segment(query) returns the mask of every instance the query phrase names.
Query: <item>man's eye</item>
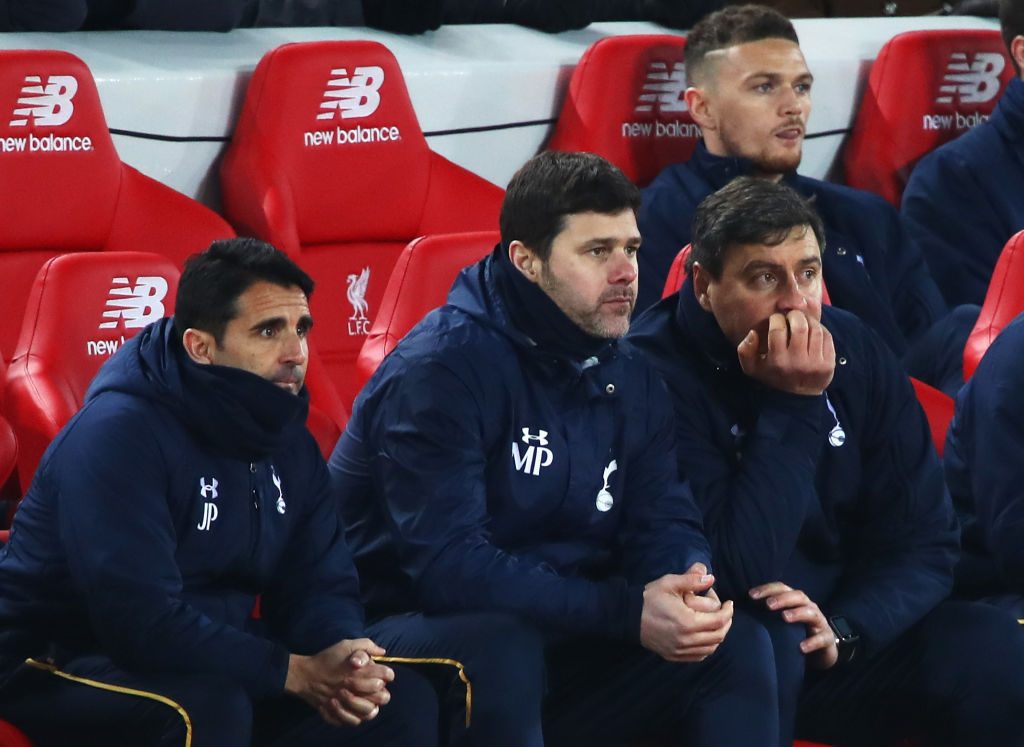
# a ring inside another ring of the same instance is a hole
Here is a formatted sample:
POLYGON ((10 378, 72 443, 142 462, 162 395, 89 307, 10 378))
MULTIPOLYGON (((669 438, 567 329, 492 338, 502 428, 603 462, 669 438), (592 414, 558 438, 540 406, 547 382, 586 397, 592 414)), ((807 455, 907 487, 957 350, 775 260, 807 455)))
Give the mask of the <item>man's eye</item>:
POLYGON ((761 93, 769 93, 773 90, 773 86, 769 83, 762 83, 757 85, 755 90, 761 93))
POLYGON ((803 94, 809 93, 811 89, 811 84, 809 83, 796 84, 795 89, 798 93, 803 94))

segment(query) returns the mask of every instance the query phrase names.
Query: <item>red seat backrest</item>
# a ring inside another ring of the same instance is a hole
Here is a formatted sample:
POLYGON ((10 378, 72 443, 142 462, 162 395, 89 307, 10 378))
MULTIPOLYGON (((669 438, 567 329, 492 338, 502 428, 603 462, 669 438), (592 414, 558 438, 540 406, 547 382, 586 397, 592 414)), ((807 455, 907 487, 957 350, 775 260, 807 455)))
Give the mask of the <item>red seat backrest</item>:
POLYGON ((320 358, 347 407, 356 394, 355 360, 379 307, 388 276, 399 253, 411 239, 423 234, 494 228, 504 191, 430 151, 420 128, 396 59, 381 43, 367 41, 330 41, 283 45, 265 55, 254 72, 236 128, 220 170, 226 214, 241 231, 263 238, 289 254, 316 280, 318 289, 312 300, 320 358))
POLYGON ((360 388, 366 383, 384 358, 413 327, 430 311, 444 304, 448 293, 460 270, 480 260, 500 241, 500 235, 496 230, 420 237, 409 243, 398 260, 388 281, 378 314, 358 358, 357 367, 360 388))
POLYGON ((939 457, 943 456, 946 434, 953 416, 955 404, 951 397, 925 383, 914 378, 910 378, 918 401, 926 414, 934 446, 939 457))
POLYGON ((84 62, 67 52, 40 50, 2 50, 0 54, 0 205, 0 349, 9 357, 15 346, 30 286, 43 262, 60 253, 90 251, 119 251, 143 249, 163 254, 179 264, 188 256, 207 247, 213 239, 234 235, 229 225, 209 209, 120 162, 109 133, 93 77, 84 62))
POLYGON ((593 152, 611 161, 638 185, 645 186, 667 165, 688 160, 701 134, 688 111, 683 97, 686 87, 683 56, 686 38, 665 34, 607 37, 596 42, 588 48, 576 66, 548 148, 552 150, 593 152))
MULTIPOLYGON (((0 747, 33 747, 32 742, 18 729, 14 725, 0 719, 0 747)), ((6 542, 6 532, 0 532, 0 542, 6 542)))
POLYGON ((898 205, 911 171, 921 157, 989 116, 1013 73, 999 32, 994 30, 929 30, 903 33, 892 38, 881 50, 871 68, 867 84, 843 158, 846 181, 849 185, 879 194, 894 205, 898 205))
POLYGON ((41 455, 52 439, 82 405, 85 393, 96 372, 117 348, 151 322, 172 314, 180 271, 170 259, 156 254, 139 252, 71 253, 47 260, 33 282, 18 344, 7 374, 6 409, 19 439, 19 477, 23 489, 27 488, 41 455))
POLYGON ((968 338, 964 351, 963 370, 965 381, 972 376, 985 352, 998 335, 1013 319, 1024 311, 1024 230, 1011 237, 1003 249, 994 269, 978 319, 968 338))

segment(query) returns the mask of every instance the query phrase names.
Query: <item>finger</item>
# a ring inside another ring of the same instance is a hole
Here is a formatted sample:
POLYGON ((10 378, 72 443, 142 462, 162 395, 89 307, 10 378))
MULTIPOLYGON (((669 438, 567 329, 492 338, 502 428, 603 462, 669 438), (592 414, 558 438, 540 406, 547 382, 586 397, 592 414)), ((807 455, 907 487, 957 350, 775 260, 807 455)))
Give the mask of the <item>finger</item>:
POLYGON ((717 646, 710 646, 687 651, 686 653, 672 654, 666 657, 669 661, 685 663, 696 663, 702 661, 717 650, 717 646))
POLYGON ((348 675, 352 679, 376 679, 381 680, 385 683, 390 682, 394 680, 394 672, 388 665, 373 662, 352 672, 348 675))
POLYGON ((822 614, 816 605, 812 604, 805 606, 786 610, 782 612, 783 619, 787 622, 792 623, 803 623, 811 628, 814 633, 826 629, 831 630, 822 614))
POLYGON ((767 597, 765 601, 768 608, 774 610, 782 610, 810 604, 811 601, 802 590, 787 590, 767 597))
POLYGON ((706 565, 698 561, 699 562, 695 562, 687 569, 686 574, 696 574, 702 576, 707 575, 708 571, 706 565))
POLYGON ((802 352, 806 352, 808 348, 808 340, 809 330, 808 319, 806 315, 803 311, 794 309, 789 311, 786 316, 789 327, 790 335, 789 347, 802 352))
POLYGON ((706 595, 702 596, 687 592, 684 596, 683 600, 686 605, 695 611, 704 612, 715 612, 721 609, 721 603, 716 596, 706 595))
POLYGON ((715 579, 713 575, 709 574, 700 575, 691 573, 684 574, 669 574, 663 577, 667 590, 675 593, 681 596, 687 592, 701 593, 712 587, 715 579))
POLYGON ((824 329, 820 323, 812 318, 808 316, 809 326, 808 350, 812 360, 817 360, 822 359, 823 355, 824 341, 824 329))
POLYGON ((683 653, 686 649, 713 646, 717 646, 724 640, 727 630, 726 626, 713 631, 697 632, 688 634, 682 638, 675 648, 675 653, 683 653))
POLYGON ((368 695, 381 692, 386 689, 385 681, 381 678, 373 677, 351 677, 346 679, 343 685, 344 688, 359 695, 368 695))
POLYGON ((759 361, 759 357, 760 341, 758 333, 752 329, 740 343, 737 348, 737 354, 741 367, 744 372, 749 374, 755 370, 759 361))
POLYGON ((805 654, 835 646, 835 637, 831 630, 824 632, 818 633, 801 641, 800 646, 801 651, 805 654))
POLYGON ((336 699, 345 711, 363 720, 373 717, 379 709, 379 705, 369 699, 356 694, 346 689, 339 692, 336 699))
POLYGON ((756 599, 761 599, 785 591, 791 590, 791 587, 781 582, 776 581, 754 587, 750 589, 748 593, 751 598, 756 599))
POLYGON ((788 342, 789 330, 786 317, 780 313, 773 313, 769 319, 769 324, 767 346, 769 354, 776 354, 786 349, 788 342))
POLYGON ((321 716, 326 720, 335 725, 342 726, 356 726, 360 724, 362 719, 345 709, 338 699, 332 699, 320 707, 321 716))
POLYGON ((828 329, 822 325, 823 335, 823 340, 822 357, 824 361, 831 363, 834 368, 836 354, 835 352, 834 341, 832 336, 828 329))
POLYGON ((364 638, 351 640, 351 647, 354 649, 359 649, 365 651, 368 655, 373 657, 386 655, 386 650, 378 645, 370 639, 364 638))

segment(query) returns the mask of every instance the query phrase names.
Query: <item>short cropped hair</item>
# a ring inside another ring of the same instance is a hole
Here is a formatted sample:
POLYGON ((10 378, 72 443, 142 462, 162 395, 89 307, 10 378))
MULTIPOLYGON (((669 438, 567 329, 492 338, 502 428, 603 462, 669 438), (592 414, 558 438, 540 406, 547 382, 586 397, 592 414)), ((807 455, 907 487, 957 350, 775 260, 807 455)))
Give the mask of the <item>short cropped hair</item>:
POLYGON ((720 278, 728 251, 737 245, 756 244, 774 246, 781 244, 795 227, 807 227, 814 233, 820 252, 824 250, 825 240, 823 223, 809 201, 788 186, 765 179, 750 177, 738 177, 721 189, 705 198, 699 205, 694 216, 692 228, 692 247, 686 263, 687 272, 692 273, 693 263, 698 262, 715 280, 720 278))
POLYGON ((500 221, 501 240, 506 247, 516 239, 535 252, 542 261, 548 261, 554 239, 563 229, 568 215, 590 212, 612 215, 626 210, 639 211, 641 200, 640 191, 619 169, 603 158, 592 153, 544 151, 530 159, 511 179, 501 208, 500 221))
POLYGON ((267 243, 254 238, 234 238, 214 241, 206 250, 190 257, 186 262, 177 290, 174 320, 175 330, 179 337, 189 328, 203 330, 213 335, 218 345, 222 344, 227 324, 238 315, 237 300, 255 282, 263 281, 283 287, 299 287, 308 299, 314 290, 314 282, 303 270, 282 252, 267 243))
POLYGON ((1008 54, 1018 75, 1022 72, 1012 53, 1011 46, 1013 39, 1017 36, 1024 35, 1024 2, 1020 0, 999 0, 999 17, 1002 35, 1008 54))
POLYGON ((693 85, 700 80, 706 68, 705 61, 709 53, 741 44, 769 39, 784 39, 799 44, 798 36, 790 20, 774 9, 762 5, 749 4, 740 6, 728 6, 705 17, 694 26, 687 36, 684 58, 688 82, 693 85))

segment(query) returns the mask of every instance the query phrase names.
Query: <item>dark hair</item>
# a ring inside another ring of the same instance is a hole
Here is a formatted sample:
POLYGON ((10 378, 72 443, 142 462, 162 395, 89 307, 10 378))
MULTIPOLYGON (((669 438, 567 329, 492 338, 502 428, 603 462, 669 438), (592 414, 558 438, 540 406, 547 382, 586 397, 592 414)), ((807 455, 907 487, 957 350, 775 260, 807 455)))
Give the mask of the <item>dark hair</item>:
POLYGON ((721 189, 705 198, 699 205, 694 216, 692 228, 692 247, 686 265, 687 272, 692 273, 693 262, 697 262, 714 278, 720 278, 727 253, 733 245, 758 244, 770 246, 781 244, 795 227, 809 227, 813 232, 820 250, 824 251, 825 241, 823 224, 810 202, 789 187, 769 180, 751 177, 738 177, 721 189))
POLYGON ((267 243, 254 238, 235 238, 214 241, 205 251, 191 256, 186 262, 177 290, 174 319, 175 331, 179 337, 190 327, 211 333, 220 345, 227 325, 238 314, 237 300, 255 282, 264 281, 283 287, 298 286, 308 298, 313 292, 314 282, 303 270, 282 252, 267 243))
POLYGON ((691 85, 699 78, 705 67, 705 58, 709 53, 736 45, 768 39, 784 39, 799 44, 799 40, 791 21, 774 9, 762 5, 749 4, 740 6, 728 6, 705 17, 694 26, 687 36, 684 57, 687 77, 691 85))
POLYGON ((1011 47, 1013 39, 1017 36, 1024 35, 1024 3, 1019 0, 999 0, 999 18, 1002 36, 1010 59, 1018 75, 1022 72, 1013 54, 1011 47))
POLYGON ((573 214, 588 212, 615 214, 628 209, 636 213, 640 206, 640 191, 619 169, 603 158, 592 153, 544 151, 530 159, 511 179, 502 206, 500 218, 501 239, 506 248, 512 240, 518 240, 535 252, 541 260, 548 260, 554 239, 563 228, 566 217, 573 214))

